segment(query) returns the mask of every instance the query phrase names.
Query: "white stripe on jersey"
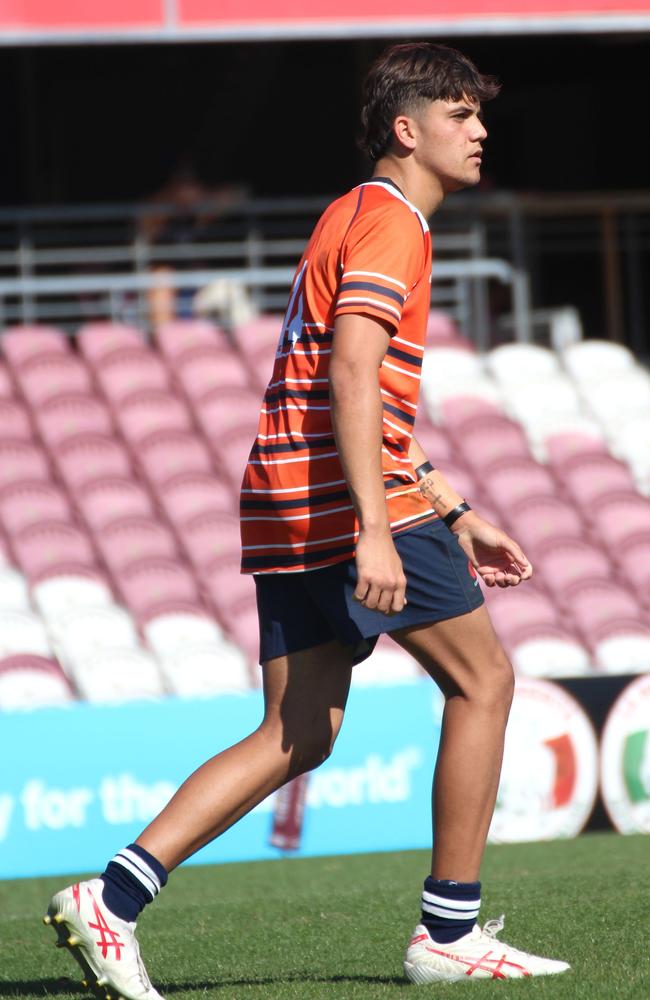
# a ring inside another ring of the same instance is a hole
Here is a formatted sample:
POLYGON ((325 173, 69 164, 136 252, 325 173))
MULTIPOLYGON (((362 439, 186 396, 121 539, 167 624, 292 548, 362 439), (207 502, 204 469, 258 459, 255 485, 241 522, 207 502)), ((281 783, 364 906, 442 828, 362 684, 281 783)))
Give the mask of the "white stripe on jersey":
POLYGON ((387 303, 379 300, 368 297, 356 296, 344 296, 337 299, 337 307, 347 304, 361 304, 374 305, 381 309, 387 310, 395 315, 401 321, 401 311, 387 303))
POLYGON ((345 271, 342 277, 342 281, 351 276, 362 276, 378 278, 385 280, 405 290, 406 290, 406 285, 400 281, 396 279, 378 272, 374 272, 359 270, 345 271))

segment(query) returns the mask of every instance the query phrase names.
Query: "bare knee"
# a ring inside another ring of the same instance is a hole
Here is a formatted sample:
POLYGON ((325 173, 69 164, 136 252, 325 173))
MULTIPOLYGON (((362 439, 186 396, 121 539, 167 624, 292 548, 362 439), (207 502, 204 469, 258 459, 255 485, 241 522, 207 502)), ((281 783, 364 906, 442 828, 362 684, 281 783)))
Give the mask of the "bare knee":
POLYGON ((331 720, 301 720, 300 724, 288 724, 287 720, 267 719, 262 725, 261 730, 274 744, 280 748, 283 756, 287 758, 287 776, 292 778, 317 768, 329 758, 340 728, 340 722, 332 724, 331 720))

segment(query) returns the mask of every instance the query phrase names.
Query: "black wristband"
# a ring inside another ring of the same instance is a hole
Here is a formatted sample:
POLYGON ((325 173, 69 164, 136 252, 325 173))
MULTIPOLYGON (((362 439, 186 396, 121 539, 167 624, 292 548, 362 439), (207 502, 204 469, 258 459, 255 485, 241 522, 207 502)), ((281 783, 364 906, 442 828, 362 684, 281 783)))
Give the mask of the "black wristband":
POLYGON ((463 502, 450 511, 443 519, 445 524, 449 528, 466 512, 472 509, 470 505, 464 501, 463 502))
POLYGON ((426 477, 430 472, 435 471, 435 467, 427 460, 415 469, 415 473, 419 481, 420 480, 426 477))

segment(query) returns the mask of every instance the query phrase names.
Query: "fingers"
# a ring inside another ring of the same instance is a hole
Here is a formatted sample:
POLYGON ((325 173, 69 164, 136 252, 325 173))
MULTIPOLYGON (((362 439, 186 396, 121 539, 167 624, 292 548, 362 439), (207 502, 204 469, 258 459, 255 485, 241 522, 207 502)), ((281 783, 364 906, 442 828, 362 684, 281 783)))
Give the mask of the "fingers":
POLYGON ((402 611, 407 602, 405 597, 406 583, 406 578, 402 575, 394 580, 371 581, 365 578, 358 581, 353 597, 369 610, 376 610, 388 616, 402 611))

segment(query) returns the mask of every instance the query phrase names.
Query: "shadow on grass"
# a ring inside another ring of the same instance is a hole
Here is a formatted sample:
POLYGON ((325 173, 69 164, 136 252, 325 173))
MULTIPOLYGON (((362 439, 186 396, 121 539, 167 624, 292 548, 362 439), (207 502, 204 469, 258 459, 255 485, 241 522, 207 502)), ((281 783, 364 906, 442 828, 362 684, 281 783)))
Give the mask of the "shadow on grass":
MULTIPOLYGON (((351 983, 391 985, 408 987, 404 977, 351 975, 322 976, 293 974, 294 975, 260 978, 223 979, 219 981, 160 984, 159 988, 166 994, 171 994, 184 991, 253 986, 270 986, 296 982, 332 984, 351 983)), ((0 997, 75 995, 88 996, 87 992, 78 982, 62 977, 25 981, 10 981, 0 982, 0 997)))

